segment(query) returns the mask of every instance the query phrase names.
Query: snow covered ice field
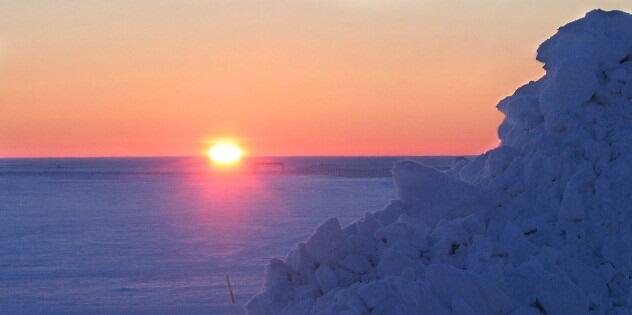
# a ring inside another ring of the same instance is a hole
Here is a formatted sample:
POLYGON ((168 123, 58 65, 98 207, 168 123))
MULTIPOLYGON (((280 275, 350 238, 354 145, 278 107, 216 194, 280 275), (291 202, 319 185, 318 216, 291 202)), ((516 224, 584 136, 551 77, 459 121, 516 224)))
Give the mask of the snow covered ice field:
POLYGON ((392 172, 399 199, 349 225, 332 218, 322 225, 304 242, 299 243, 282 259, 271 260, 266 269, 264 289, 246 305, 250 314, 358 314, 501 314, 524 315, 632 314, 632 15, 619 11, 596 10, 564 27, 538 47, 537 58, 547 71, 544 76, 521 87, 497 105, 505 118, 498 131, 501 142, 498 147, 468 162, 463 162, 447 172, 413 162, 397 163, 392 172))
MULTIPOLYGON (((224 276, 229 274, 239 304, 243 304, 261 288, 263 267, 271 257, 281 257, 298 241, 305 240, 313 229, 329 217, 338 217, 344 223, 348 223, 381 206, 396 196, 391 178, 347 178, 315 175, 237 174, 212 174, 205 159, 168 158, 164 159, 26 159, 0 160, 0 314, 168 314, 243 314, 242 308, 231 306, 224 276)), ((390 167, 394 159, 291 158, 283 160, 290 169, 322 164, 366 169, 390 167)))

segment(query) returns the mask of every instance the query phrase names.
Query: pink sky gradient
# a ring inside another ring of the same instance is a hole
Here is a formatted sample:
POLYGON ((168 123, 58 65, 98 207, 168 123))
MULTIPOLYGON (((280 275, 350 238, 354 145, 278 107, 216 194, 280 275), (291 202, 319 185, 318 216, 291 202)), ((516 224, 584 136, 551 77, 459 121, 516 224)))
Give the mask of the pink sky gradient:
POLYGON ((425 155, 481 153, 497 144, 496 129, 502 117, 494 105, 521 84, 542 76, 541 65, 534 60, 537 45, 553 33, 556 28, 596 7, 632 11, 630 1, 479 1, 464 2, 355 0, 351 1, 14 1, 0 2, 0 157, 25 156, 148 156, 201 154, 212 139, 225 136, 236 138, 254 155, 425 155))

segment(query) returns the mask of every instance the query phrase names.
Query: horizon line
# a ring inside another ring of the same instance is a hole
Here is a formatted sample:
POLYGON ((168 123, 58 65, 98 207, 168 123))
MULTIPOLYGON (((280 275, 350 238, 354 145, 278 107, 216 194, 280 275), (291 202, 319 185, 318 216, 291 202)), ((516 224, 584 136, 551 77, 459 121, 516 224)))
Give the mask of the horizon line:
MULTIPOLYGON (((478 154, 430 154, 426 155, 418 154, 386 155, 377 155, 373 154, 359 155, 349 155, 345 154, 339 155, 252 155, 244 157, 244 159, 253 158, 289 158, 293 157, 300 158, 331 158, 338 157, 361 158, 378 158, 401 157, 454 157, 477 156, 483 153, 478 154)), ((137 159, 160 158, 206 158, 206 156, 201 154, 199 155, 132 155, 128 156, 122 155, 114 155, 110 156, 106 155, 102 156, 0 156, 0 160, 19 159, 137 159)))

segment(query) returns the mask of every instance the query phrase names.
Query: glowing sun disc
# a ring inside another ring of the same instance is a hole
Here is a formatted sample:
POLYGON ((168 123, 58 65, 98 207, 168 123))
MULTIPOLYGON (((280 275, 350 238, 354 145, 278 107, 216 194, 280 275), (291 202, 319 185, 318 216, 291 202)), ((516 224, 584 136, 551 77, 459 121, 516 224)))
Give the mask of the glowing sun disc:
POLYGON ((231 143, 218 143, 211 146, 208 151, 208 156, 211 161, 219 165, 230 165, 237 164, 241 159, 243 155, 243 151, 240 147, 235 144, 231 143))

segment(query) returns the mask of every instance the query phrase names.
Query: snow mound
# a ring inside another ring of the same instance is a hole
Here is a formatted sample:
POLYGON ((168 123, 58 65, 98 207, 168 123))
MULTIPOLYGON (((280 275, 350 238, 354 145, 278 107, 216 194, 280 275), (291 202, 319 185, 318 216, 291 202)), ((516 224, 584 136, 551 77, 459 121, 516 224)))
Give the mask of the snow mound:
POLYGON ((632 135, 632 16, 624 12, 596 10, 565 26, 539 47, 537 59, 544 63, 545 76, 520 88, 497 105, 506 116, 499 128, 500 146, 447 172, 441 172, 413 162, 401 162, 394 167, 393 176, 399 192, 398 200, 343 229, 335 218, 325 222, 306 243, 301 243, 283 260, 273 259, 267 268, 264 290, 247 304, 249 314, 626 314, 632 314, 632 135))

